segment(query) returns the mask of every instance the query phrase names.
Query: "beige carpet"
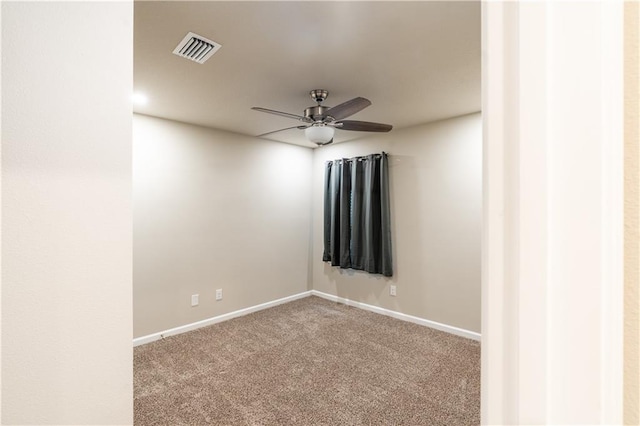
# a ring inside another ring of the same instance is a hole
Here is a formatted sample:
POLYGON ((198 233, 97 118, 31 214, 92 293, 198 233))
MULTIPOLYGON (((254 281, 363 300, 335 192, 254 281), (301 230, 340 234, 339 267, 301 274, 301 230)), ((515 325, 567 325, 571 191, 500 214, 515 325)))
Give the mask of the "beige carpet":
POLYGON ((314 297, 309 297, 263 311, 134 348, 134 416, 136 425, 475 425, 480 424, 480 346, 478 342, 314 297))

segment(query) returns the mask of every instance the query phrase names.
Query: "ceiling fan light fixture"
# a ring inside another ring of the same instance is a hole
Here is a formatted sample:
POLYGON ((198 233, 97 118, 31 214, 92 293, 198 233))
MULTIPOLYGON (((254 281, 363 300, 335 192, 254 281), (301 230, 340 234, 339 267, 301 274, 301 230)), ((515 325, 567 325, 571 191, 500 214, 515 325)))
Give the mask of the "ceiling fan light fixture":
POLYGON ((298 120, 306 124, 268 132, 258 136, 259 137, 294 128, 304 129, 307 140, 320 146, 332 143, 336 127, 345 130, 369 132, 389 132, 393 126, 387 124, 363 121, 342 120, 352 115, 371 105, 371 101, 362 97, 357 97, 332 107, 328 107, 320 105, 328 95, 328 91, 323 89, 317 89, 310 92, 311 96, 319 105, 306 108, 303 116, 260 107, 251 107, 254 110, 298 120))
POLYGON ((311 142, 318 144, 325 144, 329 142, 333 139, 335 131, 334 127, 322 125, 313 125, 305 129, 305 135, 307 139, 311 142))

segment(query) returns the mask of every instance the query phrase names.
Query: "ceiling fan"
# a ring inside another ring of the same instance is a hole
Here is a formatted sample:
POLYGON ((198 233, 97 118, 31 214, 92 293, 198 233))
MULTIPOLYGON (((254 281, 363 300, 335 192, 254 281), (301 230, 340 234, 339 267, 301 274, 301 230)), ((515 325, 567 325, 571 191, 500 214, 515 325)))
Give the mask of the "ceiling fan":
POLYGON ((377 132, 388 132, 392 129, 392 125, 372 122, 348 120, 343 120, 371 105, 369 100, 361 97, 357 97, 333 107, 322 106, 322 102, 328 97, 328 91, 323 89, 310 90, 310 96, 318 105, 306 108, 303 115, 298 115, 264 108, 258 107, 252 107, 253 110, 277 115, 298 120, 305 124, 272 131, 257 136, 260 137, 290 129, 304 129, 308 140, 320 146, 332 144, 335 129, 354 131, 377 132))

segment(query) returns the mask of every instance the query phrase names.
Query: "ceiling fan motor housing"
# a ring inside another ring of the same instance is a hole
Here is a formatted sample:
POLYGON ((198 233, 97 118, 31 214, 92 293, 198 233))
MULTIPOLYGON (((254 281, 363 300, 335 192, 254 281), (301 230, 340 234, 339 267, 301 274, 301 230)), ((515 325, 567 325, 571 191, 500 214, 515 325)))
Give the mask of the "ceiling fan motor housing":
POLYGON ((304 115, 306 118, 310 118, 314 120, 314 121, 323 120, 325 116, 325 112, 330 109, 330 107, 320 106, 322 105, 319 105, 315 106, 309 107, 304 110, 304 115))

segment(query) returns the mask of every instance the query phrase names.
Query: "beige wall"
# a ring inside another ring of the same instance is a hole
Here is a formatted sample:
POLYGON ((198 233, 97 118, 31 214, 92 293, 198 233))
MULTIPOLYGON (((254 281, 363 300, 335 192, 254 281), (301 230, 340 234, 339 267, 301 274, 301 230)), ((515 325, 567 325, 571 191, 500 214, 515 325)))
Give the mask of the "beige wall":
POLYGON ((134 206, 134 336, 139 337, 306 291, 308 287, 308 265, 310 246, 311 167, 313 151, 306 148, 236 135, 221 131, 134 114, 133 172, 134 206), (215 301, 215 289, 223 288, 223 301, 215 301), (199 294, 199 306, 191 307, 191 294, 199 294))
POLYGON ((482 125, 480 113, 461 117, 328 146, 314 151, 313 172, 313 289, 323 292, 476 332, 480 332, 480 249, 482 186, 482 125), (323 240, 323 195, 324 163, 328 160, 380 152, 389 152, 392 233, 394 276, 390 278, 333 267, 322 262, 323 240), (397 297, 389 296, 389 284, 397 285, 397 297))
POLYGON ((625 270, 624 313, 625 317, 624 408, 624 423, 628 425, 640 425, 640 245, 640 199, 639 195, 640 183, 640 54, 640 4, 628 1, 625 5, 625 186, 625 260, 625 270))
POLYGON ((313 289, 473 331, 480 331, 481 117, 475 114, 313 150, 135 114, 134 120, 134 337, 139 337, 313 289), (383 151, 390 153, 393 248, 396 274, 390 279, 354 271, 341 271, 321 263, 324 161, 331 159, 383 151), (388 296, 388 284, 397 284, 398 297, 388 296), (200 306, 191 308, 191 294, 199 294, 200 306), (223 301, 215 302, 216 288, 224 289, 223 301), (313 256, 308 255, 313 244, 313 256))
POLYGON ((114 3, 2 2, 2 387, 2 424, 132 424, 132 420, 131 181, 131 117, 133 9, 131 1, 114 3))

